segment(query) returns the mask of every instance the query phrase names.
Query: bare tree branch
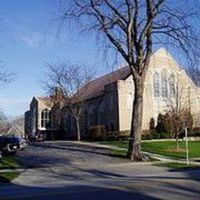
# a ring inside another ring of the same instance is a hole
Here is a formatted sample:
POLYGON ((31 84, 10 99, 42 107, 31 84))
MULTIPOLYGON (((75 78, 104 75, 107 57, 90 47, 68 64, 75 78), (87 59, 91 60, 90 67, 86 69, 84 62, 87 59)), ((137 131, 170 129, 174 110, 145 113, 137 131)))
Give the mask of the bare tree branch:
POLYGON ((80 126, 79 121, 85 106, 85 102, 86 98, 85 93, 86 93, 89 86, 87 83, 90 81, 93 76, 93 75, 92 71, 89 72, 85 67, 85 69, 79 65, 70 65, 67 63, 63 63, 55 64, 49 63, 45 66, 47 66, 47 70, 45 74, 44 73, 44 78, 43 85, 45 89, 50 96, 55 105, 57 104, 62 105, 61 108, 62 110, 62 107, 66 107, 71 114, 75 119, 77 123, 77 139, 80 140, 80 126), (81 89, 84 87, 84 90, 81 89))
POLYGON ((192 22, 192 17, 198 15, 197 7, 192 6, 189 1, 185 0, 176 1, 158 0, 123 0, 119 1, 113 0, 73 0, 75 1, 62 0, 62 10, 61 15, 63 16, 62 20, 67 20, 77 22, 85 29, 101 34, 111 45, 104 45, 111 47, 120 54, 129 65, 131 74, 133 78, 135 91, 133 105, 132 122, 129 146, 128 155, 131 159, 136 161, 141 160, 140 148, 142 119, 142 111, 144 82, 148 68, 151 54, 157 43, 170 46, 177 49, 183 53, 192 64, 192 68, 197 63, 200 51, 199 50, 199 31, 196 26, 192 22), (187 9, 183 9, 185 5, 189 5, 187 9))

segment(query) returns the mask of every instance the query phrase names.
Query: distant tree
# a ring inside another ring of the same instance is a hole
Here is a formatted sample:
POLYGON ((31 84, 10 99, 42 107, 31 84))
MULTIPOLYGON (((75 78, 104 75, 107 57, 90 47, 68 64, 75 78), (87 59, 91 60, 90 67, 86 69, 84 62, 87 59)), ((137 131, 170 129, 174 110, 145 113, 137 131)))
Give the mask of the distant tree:
POLYGON ((0 111, 0 134, 6 134, 10 131, 11 127, 11 124, 9 122, 7 117, 3 111, 0 111))
POLYGON ((85 100, 86 96, 85 95, 87 92, 89 85, 87 84, 89 80, 91 80, 92 76, 93 76, 91 72, 89 72, 85 69, 79 65, 71 65, 64 63, 60 63, 62 64, 47 64, 47 71, 45 74, 45 78, 44 76, 45 81, 43 81, 45 90, 54 98, 56 97, 55 94, 55 88, 57 91, 58 87, 60 92, 59 99, 53 99, 55 103, 56 102, 62 102, 62 104, 66 107, 69 112, 74 118, 76 122, 77 138, 79 142, 81 138, 80 129, 80 117, 82 116, 84 107, 85 107, 85 100), (83 86, 85 88, 82 90, 83 86))
POLYGON ((24 135, 24 116, 17 116, 13 118, 9 120, 9 121, 11 128, 9 132, 11 134, 13 134, 18 135, 23 137, 24 135))
POLYGON ((164 120, 164 116, 161 114, 159 114, 157 118, 156 132, 159 133, 167 131, 165 129, 164 120))
POLYGON ((151 134, 155 132, 155 121, 153 117, 152 119, 151 117, 149 126, 150 128, 151 134))
POLYGON ((187 0, 176 1, 164 0, 122 0, 118 1, 114 0, 75 0, 71 1, 67 0, 61 0, 59 12, 63 21, 75 22, 79 27, 89 31, 95 31, 98 35, 103 36, 103 44, 110 49, 112 48, 122 56, 129 66, 134 83, 134 94, 131 129, 128 152, 127 156, 132 160, 137 161, 141 161, 143 157, 141 153, 142 116, 143 110, 143 101, 144 83, 153 49, 157 44, 167 45, 177 49, 183 53, 191 60, 199 56, 199 35, 197 27, 198 27, 192 20, 195 14, 200 13, 195 11, 198 7, 195 3, 187 0))
POLYGON ((14 73, 9 72, 2 66, 0 66, 0 83, 2 84, 3 83, 7 83, 13 79, 14 73))
POLYGON ((186 128, 188 128, 188 130, 191 130, 193 125, 193 120, 190 107, 191 107, 190 102, 190 88, 186 87, 177 79, 174 85, 174 96, 166 98, 165 100, 166 104, 166 110, 167 114, 165 114, 163 120, 164 126, 166 131, 171 132, 172 136, 172 137, 176 139, 176 147, 178 151, 179 149, 179 139, 184 137, 185 129, 186 128))

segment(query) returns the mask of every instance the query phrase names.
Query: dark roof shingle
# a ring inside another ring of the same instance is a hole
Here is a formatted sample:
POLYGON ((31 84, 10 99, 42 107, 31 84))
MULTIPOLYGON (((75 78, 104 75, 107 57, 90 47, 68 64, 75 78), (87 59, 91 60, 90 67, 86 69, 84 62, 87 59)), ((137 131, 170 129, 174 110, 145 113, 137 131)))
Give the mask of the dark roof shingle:
POLYGON ((79 90, 79 94, 81 94, 85 100, 88 99, 86 100, 93 98, 103 95, 104 90, 106 85, 108 85, 112 83, 114 83, 118 80, 123 80, 129 76, 130 74, 130 70, 128 66, 126 66, 117 70, 105 75, 93 80, 89 82, 79 90))

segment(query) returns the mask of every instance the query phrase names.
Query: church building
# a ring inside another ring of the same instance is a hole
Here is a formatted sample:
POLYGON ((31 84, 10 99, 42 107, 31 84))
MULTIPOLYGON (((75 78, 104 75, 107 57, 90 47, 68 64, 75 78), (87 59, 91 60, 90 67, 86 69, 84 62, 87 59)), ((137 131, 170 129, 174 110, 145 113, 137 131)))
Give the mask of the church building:
MULTIPOLYGON (((179 65, 166 49, 162 48, 153 53, 151 57, 148 70, 144 84, 144 91, 142 128, 144 132, 149 130, 150 126, 150 121, 153 117, 156 123, 159 114, 167 113, 170 108, 171 104, 176 104, 177 92, 179 92, 179 104, 188 108, 192 114, 193 120, 193 125, 196 129, 200 127, 200 89, 179 65)), ((86 137, 89 129, 95 126, 100 125, 105 127, 108 132, 129 132, 131 127, 131 119, 133 106, 134 90, 133 78, 130 73, 129 67, 125 66, 110 73, 91 81, 87 85, 87 91, 85 87, 81 89, 85 97, 85 104, 80 121, 81 135, 86 137)), ((52 103, 51 98, 33 97, 30 105, 30 109, 25 114, 25 133, 34 135, 38 133, 46 134, 50 139, 70 138, 74 137, 76 133, 75 119, 69 112, 66 105, 56 105, 52 103)))

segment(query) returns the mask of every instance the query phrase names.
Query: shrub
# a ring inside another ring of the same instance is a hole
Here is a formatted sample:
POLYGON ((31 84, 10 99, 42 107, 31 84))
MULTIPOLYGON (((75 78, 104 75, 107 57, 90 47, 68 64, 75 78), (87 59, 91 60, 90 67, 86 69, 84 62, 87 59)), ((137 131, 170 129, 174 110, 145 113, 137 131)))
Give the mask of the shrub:
POLYGON ((194 131, 192 131, 189 135, 189 136, 196 137, 200 137, 200 132, 194 131))
POLYGON ((151 134, 145 134, 143 135, 142 136, 142 140, 149 140, 153 139, 153 135, 151 134))
POLYGON ((172 138, 172 135, 168 132, 161 132, 160 135, 160 139, 168 139, 172 138))
POLYGON ((105 126, 101 125, 95 125, 97 126, 93 126, 89 128, 88 133, 88 139, 91 140, 104 140, 104 139, 106 132, 105 126))
POLYGON ((159 132, 156 132, 152 133, 153 140, 154 139, 160 139, 160 133, 159 132))
POLYGON ((164 116, 161 114, 159 114, 157 120, 156 132, 158 133, 165 132, 166 131, 165 127, 164 116))
POLYGON ((98 126, 93 126, 89 128, 88 135, 88 140, 97 141, 106 141, 110 140, 111 142, 111 140, 116 141, 121 140, 119 141, 127 140, 128 140, 128 139, 130 132, 131 131, 120 131, 122 132, 114 131, 106 131, 105 126, 101 125, 96 125, 98 126))
POLYGON ((151 135, 152 134, 155 132, 155 122, 154 118, 151 118, 150 121, 149 126, 151 135))

